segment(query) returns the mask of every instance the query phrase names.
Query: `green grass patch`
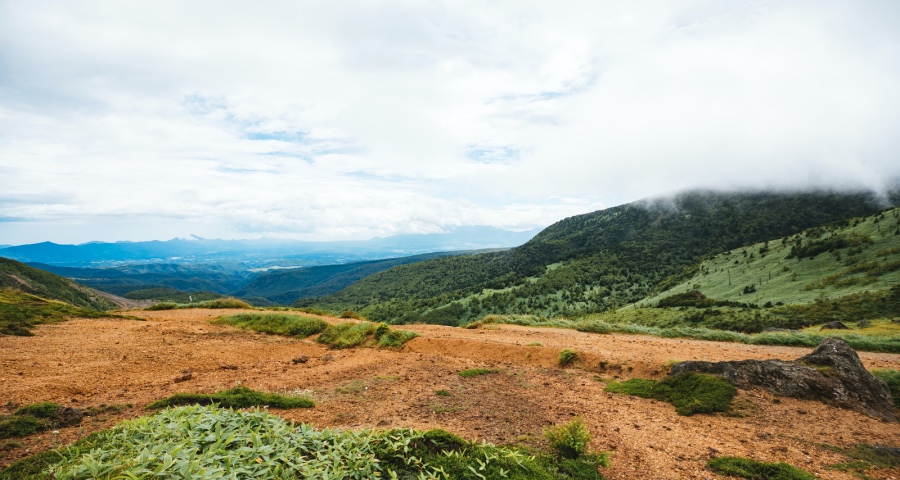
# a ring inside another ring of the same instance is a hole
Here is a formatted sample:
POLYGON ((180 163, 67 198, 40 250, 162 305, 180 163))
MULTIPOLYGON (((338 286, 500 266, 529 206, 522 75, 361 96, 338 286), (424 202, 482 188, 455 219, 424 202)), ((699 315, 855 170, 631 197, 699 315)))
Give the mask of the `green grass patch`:
POLYGON ((81 413, 50 402, 42 402, 25 406, 18 409, 11 415, 0 415, 0 439, 23 437, 51 428, 76 424, 81 422, 81 413), (73 412, 77 415, 66 415, 73 412))
POLYGON ((563 349, 558 356, 558 363, 560 367, 568 366, 572 364, 577 361, 579 357, 578 353, 574 350, 570 349, 563 349))
POLYGON ((216 324, 225 324, 248 330, 271 334, 300 337, 304 338, 322 332, 327 328, 328 324, 319 318, 303 315, 274 313, 270 314, 258 313, 243 313, 234 315, 222 316, 210 322, 216 324))
POLYGON ((93 434, 69 446, 22 460, 1 471, 0 479, 49 478, 190 478, 200 480, 224 478, 378 478, 560 480, 595 480, 603 478, 597 469, 607 461, 604 455, 584 456, 575 461, 544 454, 468 441, 442 430, 422 432, 408 429, 382 431, 366 430, 355 431, 317 430, 304 424, 296 425, 263 411, 237 411, 206 406, 170 408, 152 416, 126 421, 111 429, 93 434))
POLYGON ((815 480, 816 476, 785 463, 775 463, 761 462, 739 457, 722 456, 709 460, 707 464, 715 473, 752 480, 815 480))
POLYGON ((415 332, 391 329, 388 325, 383 323, 377 324, 370 322, 348 322, 335 325, 328 326, 318 338, 319 342, 325 344, 334 349, 342 349, 360 346, 399 347, 409 340, 418 336, 415 332))
POLYGON ((216 404, 228 408, 245 408, 263 406, 283 409, 302 408, 311 408, 315 406, 314 402, 308 398, 291 396, 255 391, 244 386, 211 394, 181 393, 154 402, 147 406, 148 409, 159 409, 172 406, 195 405, 207 405, 216 404))
POLYGON ((20 336, 30 336, 34 334, 30 330, 37 325, 57 323, 73 317, 94 318, 126 318, 121 316, 90 309, 78 307, 58 301, 46 299, 33 295, 14 290, 0 289, 0 334, 20 336))
POLYGON ((675 406, 677 413, 681 415, 692 415, 698 413, 705 413, 724 412, 729 410, 732 401, 737 392, 735 388, 725 380, 709 375, 693 373, 686 373, 659 380, 634 379, 623 382, 610 382, 604 391, 655 399, 671 403, 675 406))
POLYGON ((498 370, 479 368, 470 369, 464 370, 459 372, 458 375, 463 378, 470 378, 490 374, 497 373, 498 370))
POLYGON ((895 408, 900 408, 900 371, 891 369, 874 369, 871 373, 878 378, 885 382, 888 386, 891 392, 895 408))
POLYGON ((170 302, 160 302, 145 308, 143 310, 151 311, 155 311, 172 310, 180 308, 184 308, 183 306, 176 303, 170 302))

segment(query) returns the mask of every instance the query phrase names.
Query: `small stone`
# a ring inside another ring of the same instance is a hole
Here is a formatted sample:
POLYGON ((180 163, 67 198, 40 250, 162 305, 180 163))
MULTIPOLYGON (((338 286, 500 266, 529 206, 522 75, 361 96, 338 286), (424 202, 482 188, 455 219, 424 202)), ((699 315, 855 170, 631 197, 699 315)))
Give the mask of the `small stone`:
POLYGON ((307 355, 302 355, 300 356, 292 359, 293 364, 304 364, 308 362, 309 358, 307 355))
POLYGON ((175 383, 179 383, 187 381, 192 379, 192 372, 190 371, 185 371, 179 376, 175 377, 174 382, 175 383))

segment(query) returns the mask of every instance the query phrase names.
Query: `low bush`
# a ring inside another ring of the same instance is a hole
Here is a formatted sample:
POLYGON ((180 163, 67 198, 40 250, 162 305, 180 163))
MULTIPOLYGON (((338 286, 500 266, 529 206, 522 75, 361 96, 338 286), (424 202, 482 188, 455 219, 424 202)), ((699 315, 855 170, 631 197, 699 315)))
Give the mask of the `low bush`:
POLYGON ((295 314, 283 314, 243 313, 239 314, 220 317, 210 323, 231 325, 239 328, 251 330, 263 333, 302 337, 303 338, 322 332, 327 328, 328 324, 319 318, 295 314))
POLYGON ((24 406, 18 409, 10 416, 4 415, 0 416, 0 439, 23 437, 51 428, 73 425, 81 422, 82 413, 73 409, 68 409, 52 402, 44 402, 24 406))
POLYGON ((328 326, 318 338, 318 342, 325 344, 332 348, 339 349, 351 348, 360 346, 400 347, 407 341, 418 336, 415 332, 391 329, 385 324, 377 324, 370 322, 348 322, 335 325, 328 326))
POLYGON ((715 473, 752 480, 815 480, 816 476, 785 463, 775 463, 761 462, 739 457, 722 456, 709 460, 708 465, 715 473))
POLYGON ((205 301, 196 304, 196 308, 221 309, 252 309, 253 307, 246 302, 232 297, 225 298, 222 298, 205 301))
POLYGON ((571 349, 563 349, 558 356, 558 363, 560 367, 564 367, 570 365, 576 361, 577 361, 579 357, 577 352, 571 349))
POLYGON ((147 406, 148 409, 159 409, 172 406, 195 405, 208 405, 215 404, 228 408, 243 408, 265 406, 282 409, 303 408, 311 408, 315 406, 314 402, 307 398, 281 395, 256 391, 245 387, 239 387, 232 389, 218 392, 213 394, 181 393, 154 402, 147 406))
POLYGON ((179 308, 178 304, 171 302, 160 302, 145 308, 143 310, 154 311, 171 310, 179 308))
POLYGON ((727 411, 731 407, 731 402, 737 392, 731 384, 720 378, 704 374, 690 373, 678 374, 659 381, 640 379, 634 379, 623 382, 610 382, 606 388, 606 392, 619 393, 665 401, 673 404, 678 414, 688 416, 697 413, 710 413, 727 411))
POLYGON ((276 416, 257 410, 247 412, 203 406, 170 408, 155 415, 124 422, 111 429, 93 434, 65 448, 21 460, 0 472, 0 479, 20 479, 35 476, 55 478, 188 478, 200 480, 224 478, 402 478, 437 479, 602 480, 598 467, 605 464, 605 456, 585 456, 575 461, 482 443, 473 443, 442 430, 423 432, 406 429, 379 431, 365 430, 357 431, 316 430, 304 424, 294 425, 276 416))
POLYGON ((577 418, 567 423, 550 428, 544 429, 544 436, 549 442, 552 449, 558 453, 561 457, 571 459, 576 459, 585 453, 591 438, 590 434, 581 420, 577 418))

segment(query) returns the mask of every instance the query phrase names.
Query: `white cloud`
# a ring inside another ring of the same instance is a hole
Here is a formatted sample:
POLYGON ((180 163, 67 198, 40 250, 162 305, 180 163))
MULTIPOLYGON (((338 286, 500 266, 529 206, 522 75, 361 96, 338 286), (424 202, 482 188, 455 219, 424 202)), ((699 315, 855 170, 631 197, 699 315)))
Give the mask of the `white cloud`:
POLYGON ((508 2, 411 4, 399 2, 164 2, 0 2, 0 220, 0 243, 164 238, 192 234, 227 237, 269 235, 322 239, 436 231, 445 226, 483 224, 522 229, 545 224, 573 214, 687 187, 879 186, 899 174, 900 78, 900 8, 890 1, 678 2, 508 2))

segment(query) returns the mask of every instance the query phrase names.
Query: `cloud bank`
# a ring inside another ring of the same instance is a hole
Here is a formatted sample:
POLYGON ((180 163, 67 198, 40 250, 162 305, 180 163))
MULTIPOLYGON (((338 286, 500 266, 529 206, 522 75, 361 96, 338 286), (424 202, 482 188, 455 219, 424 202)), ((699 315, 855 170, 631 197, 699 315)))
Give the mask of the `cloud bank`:
POLYGON ((323 240, 433 232, 458 225, 488 225, 519 230, 548 224, 567 216, 684 188, 881 188, 900 175, 900 30, 900 5, 893 1, 599 2, 301 2, 116 2, 70 1, 0 2, 0 243, 67 242, 161 239, 194 233, 206 237, 240 238, 264 236, 323 240))

